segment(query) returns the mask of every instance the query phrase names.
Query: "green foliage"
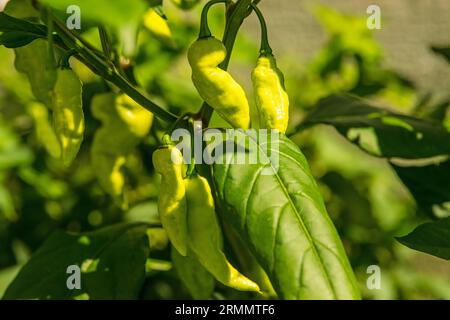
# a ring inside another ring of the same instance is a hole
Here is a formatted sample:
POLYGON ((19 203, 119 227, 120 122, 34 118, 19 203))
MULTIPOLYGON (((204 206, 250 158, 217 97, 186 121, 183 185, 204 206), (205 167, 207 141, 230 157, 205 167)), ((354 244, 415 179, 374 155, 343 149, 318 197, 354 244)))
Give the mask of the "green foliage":
POLYGON ((389 158, 418 159, 450 154, 450 132, 440 124, 391 112, 387 110, 374 107, 359 99, 346 96, 333 96, 321 100, 301 125, 327 124, 334 126, 339 132, 362 149, 374 155, 389 158))
POLYGON ((125 224, 113 226, 91 232, 79 234, 74 234, 58 231, 49 237, 21 270, 17 276, 5 292, 4 299, 66 299, 70 298, 97 299, 137 299, 140 289, 145 279, 145 263, 149 252, 148 241, 146 234, 146 224, 125 224), (70 290, 66 284, 71 273, 66 270, 73 265, 78 266, 83 274, 82 278, 81 290, 70 290))
MULTIPOLYGON (((432 269, 438 262, 407 247, 449 260, 450 143, 448 99, 433 92, 424 94, 416 92, 414 84, 386 67, 382 47, 367 28, 365 18, 349 16, 324 7, 317 8, 315 15, 324 28, 327 38, 323 46, 310 61, 301 61, 296 56, 291 68, 285 68, 287 59, 279 51, 279 66, 283 66, 291 108, 291 134, 271 142, 271 155, 277 154, 280 162, 270 162, 267 153, 259 164, 243 165, 231 164, 197 165, 195 169, 207 177, 214 196, 214 202, 223 236, 223 253, 234 267, 260 286, 262 293, 241 292, 220 284, 195 258, 179 256, 169 243, 166 231, 161 227, 157 207, 160 182, 151 161, 152 154, 162 143, 162 136, 175 128, 190 125, 184 121, 173 122, 181 114, 186 121, 203 103, 191 80, 185 51, 198 35, 199 6, 188 14, 159 0, 72 1, 43 0, 36 9, 29 0, 11 0, 0 18, 0 274, 0 294, 6 299, 187 299, 262 299, 360 298, 383 299, 449 298, 450 284, 446 275, 432 269), (53 158, 58 156, 52 124, 54 86, 57 69, 70 65, 83 83, 82 104, 86 129, 79 153, 68 169, 53 158), (114 97, 122 96, 152 112, 156 120, 144 127, 127 107, 122 109, 120 125, 105 131, 105 118, 119 118, 114 97), (141 26, 149 7, 165 17, 172 39, 163 42, 150 30, 141 26), (106 166, 96 159, 95 150, 120 164, 106 171, 105 178, 119 177, 119 192, 111 192, 112 185, 98 180, 106 166), (382 288, 375 291, 366 289, 367 265, 378 264, 383 269, 382 288), (65 30, 66 9, 69 4, 81 7, 82 30, 65 30), (68 265, 81 266, 82 290, 67 290, 68 265), (430 217, 435 221, 420 226, 411 233, 397 240, 430 217), (101 97, 110 97, 102 102, 102 116, 95 107, 101 97), (131 132, 140 138, 125 138, 131 132)), ((216 34, 227 25, 224 37, 228 53, 224 65, 231 56, 239 80, 250 72, 257 58, 259 41, 238 30, 247 14, 249 0, 239 0, 226 17, 223 10, 211 11, 209 22, 216 34)), ((241 147, 237 152, 227 152, 222 157, 228 161, 249 153, 241 147)), ((431 49, 448 59, 448 45, 431 49)), ((224 127, 224 121, 215 116, 209 127, 224 127)), ((210 118, 206 109, 202 108, 202 119, 210 118)))
POLYGON ((183 283, 189 291, 191 295, 194 299, 209 299, 214 291, 215 282, 213 277, 199 262, 195 257, 189 256, 184 257, 179 254, 177 250, 172 249, 172 260, 175 268, 179 276, 183 283))
POLYGON ((418 250, 440 257, 447 260, 450 260, 450 218, 442 219, 442 220, 424 224, 419 226, 412 233, 397 239, 402 243, 407 246, 416 250, 418 250))
POLYGON ((448 160, 444 162, 422 166, 405 167, 392 164, 392 165, 399 177, 412 193, 420 209, 429 214, 429 215, 433 215, 433 206, 437 206, 437 209, 441 208, 441 212, 438 211, 438 215, 450 215, 450 209, 449 205, 450 201, 450 162, 448 160))
POLYGON ((95 1, 83 0, 44 0, 42 2, 57 10, 65 12, 68 7, 75 5, 79 7, 83 18, 98 24, 104 25, 112 29, 115 35, 119 38, 123 52, 127 56, 133 55, 135 48, 135 43, 137 36, 138 29, 142 21, 142 18, 146 8, 146 3, 142 0, 133 0, 131 4, 127 1, 116 1, 112 2, 107 0, 99 0, 95 1))
MULTIPOLYGON (((310 172, 305 158, 298 147, 282 135, 279 140, 272 140, 270 152, 279 154, 279 163, 275 164, 265 157, 260 164, 242 166, 233 162, 240 154, 225 153, 220 164, 214 165, 214 179, 218 194, 224 211, 242 237, 248 241, 253 252, 266 271, 280 296, 286 299, 356 299, 359 295, 354 278, 338 235, 328 216, 318 188, 310 172), (279 146, 279 151, 274 148, 279 146)), ((241 145, 237 147, 241 154, 246 147, 241 145)), ((262 148, 258 144, 257 153, 262 148)))
POLYGON ((36 24, 26 21, 14 18, 6 14, 7 13, 0 12, 0 32, 3 32, 0 38, 0 44, 8 48, 14 48, 24 46, 28 44, 34 40, 38 38, 45 38, 47 33, 45 26, 36 24))

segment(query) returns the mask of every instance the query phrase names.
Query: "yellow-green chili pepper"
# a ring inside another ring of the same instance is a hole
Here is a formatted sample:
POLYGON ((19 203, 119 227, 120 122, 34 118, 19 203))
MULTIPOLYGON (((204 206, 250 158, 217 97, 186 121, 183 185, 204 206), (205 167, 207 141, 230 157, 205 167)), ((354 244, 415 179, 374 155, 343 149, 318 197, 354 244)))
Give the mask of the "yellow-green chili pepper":
POLYGON ((85 126, 82 105, 82 85, 76 74, 70 69, 58 70, 56 82, 53 91, 52 99, 53 105, 53 124, 55 133, 61 147, 61 158, 64 165, 69 166, 76 156, 80 148, 83 139, 85 126))
POLYGON ((126 125, 131 134, 139 138, 143 138, 147 136, 151 128, 153 121, 153 114, 144 108, 127 95, 123 94, 116 97, 116 109, 118 114, 120 118, 126 125))
POLYGON ((183 179, 186 169, 181 152, 175 147, 169 145, 156 150, 153 154, 153 163, 156 172, 161 175, 161 180, 160 193, 158 201, 158 210, 162 224, 167 233, 170 240, 175 249, 183 256, 187 255, 187 215, 186 192, 185 183, 183 179))
POLYGON ((253 7, 259 18, 262 29, 262 35, 260 55, 258 59, 256 68, 252 71, 252 78, 256 100, 256 105, 259 112, 260 120, 260 127, 268 129, 276 129, 283 133, 287 131, 289 116, 289 98, 285 90, 284 83, 284 76, 277 66, 276 61, 269 44, 267 34, 267 28, 262 14, 256 6, 253 7))
POLYGON ((211 36, 207 21, 207 15, 209 7, 214 4, 222 1, 212 1, 205 6, 202 13, 202 18, 200 34, 198 40, 193 43, 189 49, 188 54, 188 58, 192 71, 192 81, 203 100, 207 103, 220 115, 234 127, 237 128, 248 129, 250 125, 250 111, 248 101, 245 93, 243 89, 233 78, 229 73, 221 69, 219 65, 225 60, 227 53, 226 49, 222 42, 211 36))
POLYGON ((219 281, 225 285, 243 291, 254 291, 259 292, 258 285, 243 275, 229 263, 222 249, 223 245, 222 235, 215 211, 214 201, 208 181, 202 177, 197 175, 189 178, 185 179, 185 184, 187 208, 187 219, 189 248, 195 255, 203 266, 219 281))
POLYGON ((152 8, 147 10, 147 11, 144 17, 144 26, 156 37, 162 41, 166 44, 173 47, 175 45, 170 28, 166 20, 162 17, 152 8))
POLYGON ((93 116, 102 122, 102 126, 95 133, 91 151, 91 161, 98 180, 102 188, 109 194, 114 197, 118 197, 122 194, 126 179, 121 169, 126 164, 126 158, 143 138, 147 135, 150 130, 153 118, 153 114, 143 108, 126 95, 115 96, 112 92, 95 96, 91 104, 93 116))

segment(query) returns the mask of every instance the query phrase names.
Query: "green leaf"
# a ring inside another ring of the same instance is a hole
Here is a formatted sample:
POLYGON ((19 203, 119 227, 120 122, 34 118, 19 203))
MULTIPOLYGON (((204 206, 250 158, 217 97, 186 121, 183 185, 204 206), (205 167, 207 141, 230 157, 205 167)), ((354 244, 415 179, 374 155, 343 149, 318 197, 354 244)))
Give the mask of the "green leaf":
POLYGON ((420 208, 430 215, 433 215, 432 208, 435 205, 442 205, 447 202, 450 202, 450 160, 444 162, 420 167, 403 167, 390 163, 399 177, 410 191, 420 208))
POLYGON ((38 11, 36 11, 32 5, 31 1, 25 0, 10 0, 7 4, 3 12, 0 16, 0 31, 5 31, 0 37, 0 45, 3 45, 8 48, 17 48, 28 44, 38 38, 45 37, 47 30, 45 26, 32 23, 27 19, 34 19, 38 18, 38 11))
POLYGON ((49 108, 52 108, 52 93, 56 78, 56 68, 52 63, 49 57, 48 45, 45 40, 39 39, 23 47, 15 49, 15 53, 16 57, 15 62, 15 66, 18 71, 26 75, 29 81, 33 93, 35 97, 49 108))
POLYGON ((408 159, 418 159, 450 154, 450 133, 439 123, 420 119, 394 113, 390 111, 371 106, 363 100, 350 96, 331 96, 321 100, 316 107, 305 120, 302 126, 307 126, 319 124, 326 124, 334 126, 341 134, 367 152, 373 155, 387 158, 394 157, 408 159))
POLYGON ((4 33, 0 35, 0 45, 4 45, 7 48, 16 48, 24 46, 30 43, 34 40, 38 38, 38 37, 33 34, 31 34, 19 31, 14 31, 16 32, 10 32, 4 33))
POLYGON ((33 0, 9 0, 6 5, 3 12, 12 17, 20 19, 28 19, 39 20, 39 12, 33 5, 33 0))
MULTIPOLYGON (((242 238, 246 240, 252 252, 269 276, 280 298, 285 299, 358 299, 359 294, 352 270, 337 232, 328 215, 321 195, 304 156, 295 144, 283 135, 278 138, 272 135, 270 146, 266 149, 267 143, 254 141, 258 146, 244 152, 243 145, 239 145, 237 152, 226 150, 213 167, 214 181, 221 210, 242 238), (235 160, 244 155, 251 157, 260 152, 260 161, 256 164, 239 164, 235 160), (268 154, 275 155, 271 161, 268 154), (276 160, 277 154, 279 159, 278 164, 276 160)), ((246 134, 236 131, 238 142, 252 139, 246 134)))
POLYGON ((441 47, 433 46, 431 49, 436 53, 442 55, 450 64, 450 47, 441 47))
POLYGON ((65 12, 68 7, 72 5, 76 5, 80 8, 81 16, 81 20, 86 19, 93 22, 104 25, 113 29, 121 40, 125 55, 131 55, 134 50, 138 29, 141 24, 147 6, 144 0, 116 0, 112 1, 108 0, 42 0, 42 3, 46 4, 55 9, 65 12))
POLYGON ((7 290, 3 298, 8 299, 69 299, 82 296, 91 299, 136 299, 145 280, 145 264, 149 251, 148 240, 146 234, 147 224, 121 224, 86 233, 78 234, 57 231, 45 241, 19 273, 7 290), (76 265, 81 268, 81 289, 68 290, 66 283, 71 274, 65 272, 70 265, 76 265))
POLYGON ((15 18, 3 12, 0 12, 0 31, 3 32, 21 31, 35 34, 41 37, 46 37, 47 30, 45 26, 33 23, 28 21, 15 18))
POLYGON ((411 233, 403 237, 397 238, 399 242, 410 248, 430 254, 439 257, 443 259, 450 260, 450 218, 440 220, 422 225, 418 227, 411 233))
POLYGON ((194 299, 201 300, 209 299, 214 291, 215 283, 214 277, 205 269, 195 257, 189 256, 183 257, 172 246, 172 261, 176 271, 180 279, 194 299))

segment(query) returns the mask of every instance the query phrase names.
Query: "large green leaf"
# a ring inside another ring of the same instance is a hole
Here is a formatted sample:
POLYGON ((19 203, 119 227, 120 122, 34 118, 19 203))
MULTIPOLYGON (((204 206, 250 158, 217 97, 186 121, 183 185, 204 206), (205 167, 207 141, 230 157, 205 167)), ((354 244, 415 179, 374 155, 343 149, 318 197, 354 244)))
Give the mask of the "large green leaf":
POLYGON ((447 129, 438 123, 424 120, 394 113, 390 111, 371 106, 363 100, 350 96, 332 96, 321 100, 313 111, 307 117, 302 125, 306 126, 320 124, 326 124, 334 126, 341 134, 364 150, 376 156, 391 158, 418 159, 450 154, 450 134, 447 129))
MULTIPOLYGON (((214 180, 221 210, 236 230, 248 243, 252 251, 269 276, 279 296, 284 299, 357 299, 359 295, 355 280, 340 239, 328 215, 319 190, 305 158, 297 146, 282 134, 279 138, 273 135, 270 144, 255 141, 257 148, 246 149, 238 148, 236 152, 225 151, 217 163, 213 166, 214 180), (244 153, 251 157, 253 152, 260 153, 260 161, 256 164, 237 164, 239 159, 244 153), (269 160, 268 154, 279 156, 278 165, 275 157, 269 160)), ((236 131, 238 141, 244 142, 250 136, 236 131)))
POLYGON ((80 297, 92 299, 136 299, 145 280, 145 263, 149 252, 148 239, 146 233, 147 225, 140 223, 133 224, 122 224, 109 227, 92 232, 80 234, 75 234, 58 231, 48 238, 41 248, 37 250, 28 263, 23 267, 18 275, 8 288, 3 298, 8 299, 68 299, 80 297), (72 265, 78 265, 81 269, 81 289, 69 290, 66 283, 71 274, 66 273, 67 268, 72 265))
POLYGON ((432 164, 420 167, 404 167, 393 164, 391 164, 399 177, 410 191, 420 208, 430 215, 432 215, 432 207, 435 205, 442 205, 448 202, 450 203, 450 161, 448 160, 438 164, 432 164))
POLYGON ((69 6, 75 5, 80 8, 81 20, 86 19, 104 25, 113 29, 122 41, 123 49, 126 56, 133 53, 138 29, 142 21, 147 6, 144 0, 116 0, 112 1, 108 0, 42 0, 42 2, 64 13, 69 6))
POLYGON ((450 218, 440 220, 418 226, 412 233, 397 239, 401 243, 413 249, 421 251, 450 261, 450 218))

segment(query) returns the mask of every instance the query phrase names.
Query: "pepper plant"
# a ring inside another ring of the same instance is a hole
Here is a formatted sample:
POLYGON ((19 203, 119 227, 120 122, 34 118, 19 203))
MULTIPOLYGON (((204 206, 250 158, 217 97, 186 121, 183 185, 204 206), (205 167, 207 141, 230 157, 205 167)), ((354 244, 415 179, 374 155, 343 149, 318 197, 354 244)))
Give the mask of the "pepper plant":
MULTIPOLYGON (((67 223, 65 230, 54 231, 23 266, 5 291, 4 299, 133 299, 165 295, 157 290, 158 279, 177 283, 188 296, 197 299, 224 298, 337 299, 361 299, 361 290, 350 262, 352 258, 327 210, 321 188, 302 151, 303 145, 297 137, 321 125, 331 126, 348 141, 372 156, 384 159, 415 198, 421 213, 431 221, 398 240, 403 245, 450 260, 450 231, 448 203, 450 199, 450 133, 445 124, 445 113, 434 112, 434 119, 401 114, 374 106, 356 95, 365 96, 367 86, 376 91, 378 81, 374 76, 368 86, 363 72, 351 89, 334 91, 352 93, 320 97, 301 117, 291 117, 300 102, 275 60, 276 48, 271 48, 268 28, 260 0, 172 1, 172 8, 164 1, 10 0, 0 18, 0 44, 14 51, 16 68, 29 82, 31 93, 15 92, 33 123, 33 135, 44 151, 43 156, 62 181, 72 170, 81 172, 68 182, 79 187, 79 197, 70 210, 89 211, 88 220, 93 229, 67 223), (248 92, 228 70, 244 20, 255 17, 261 28, 260 49, 255 50, 252 73, 248 75, 255 92, 248 92), (195 93, 194 102, 166 93, 172 84, 156 81, 143 88, 148 72, 163 72, 170 60, 157 60, 161 51, 185 61, 192 76, 188 85, 195 93), (172 10, 192 10, 200 25, 184 26, 183 31, 191 43, 172 34, 171 14, 172 10), (66 12, 73 5, 80 9, 81 29, 72 28, 66 12), (210 10, 220 10, 221 22, 210 28, 210 10), (197 155, 198 149, 215 151, 210 154, 214 161, 203 161, 197 155), (139 204, 150 199, 158 205, 137 209, 139 204), (94 200, 89 207, 82 203, 81 195, 94 200), (219 143, 205 137, 211 131, 216 139, 226 137, 219 143), (151 45, 144 46, 141 38, 152 36, 151 45), (133 212, 143 212, 143 216, 129 219, 133 212), (182 104, 190 104, 185 110, 179 110, 182 104), (223 31, 222 39, 218 35, 220 26, 223 31), (194 139, 199 136, 203 138, 199 144, 194 139), (180 140, 179 132, 188 133, 180 140)), ((398 82, 397 76, 378 72, 377 76, 398 82)), ((19 164, 22 180, 33 175, 19 164)), ((332 67, 315 64, 325 75, 332 67)), ((63 196, 54 196, 53 203, 63 200, 63 196)), ((9 221, 20 224, 20 216, 9 221)), ((447 53, 444 47, 436 52, 447 53)))

